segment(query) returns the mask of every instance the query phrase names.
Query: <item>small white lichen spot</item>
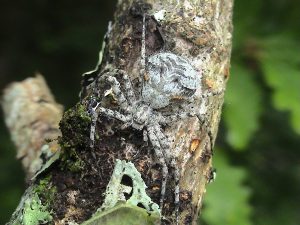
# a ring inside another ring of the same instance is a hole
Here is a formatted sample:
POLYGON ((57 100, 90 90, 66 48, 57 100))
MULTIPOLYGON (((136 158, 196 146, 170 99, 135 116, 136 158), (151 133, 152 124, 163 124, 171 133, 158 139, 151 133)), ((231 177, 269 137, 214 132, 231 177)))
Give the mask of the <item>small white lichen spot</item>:
POLYGON ((166 10, 161 10, 157 12, 153 14, 153 15, 155 19, 155 20, 159 22, 164 20, 166 12, 166 10))
POLYGON ((151 105, 151 107, 157 109, 162 108, 168 105, 170 100, 178 97, 182 98, 186 98, 192 96, 197 89, 201 88, 200 81, 201 77, 201 73, 195 70, 189 61, 183 57, 176 55, 172 53, 165 52, 161 53, 155 54, 149 57, 147 64, 148 80, 146 80, 143 87, 142 96, 143 100, 151 105))
POLYGON ((194 24, 199 27, 204 24, 205 20, 204 18, 197 16, 195 16, 193 20, 194 20, 194 24))

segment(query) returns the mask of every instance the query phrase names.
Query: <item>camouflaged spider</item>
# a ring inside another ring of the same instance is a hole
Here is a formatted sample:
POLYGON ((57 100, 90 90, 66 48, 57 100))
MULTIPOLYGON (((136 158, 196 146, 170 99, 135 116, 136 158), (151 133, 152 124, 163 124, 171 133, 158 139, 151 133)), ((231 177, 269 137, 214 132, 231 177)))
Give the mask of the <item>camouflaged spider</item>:
POLYGON ((119 106, 119 110, 117 111, 106 108, 100 106, 100 103, 93 103, 93 107, 91 107, 92 123, 90 137, 92 142, 91 147, 94 146, 95 125, 99 114, 124 122, 123 128, 130 127, 144 132, 144 136, 149 140, 152 145, 155 154, 162 168, 162 180, 160 206, 162 207, 164 199, 168 174, 168 165, 174 169, 175 189, 175 202, 176 208, 178 208, 179 198, 179 171, 175 159, 170 153, 170 142, 166 137, 161 127, 168 125, 176 121, 180 118, 184 118, 190 116, 196 116, 191 112, 182 112, 177 114, 163 115, 159 110, 169 105, 171 99, 180 96, 190 98, 194 93, 200 84, 200 76, 184 58, 171 53, 158 53, 148 58, 148 72, 149 76, 148 80, 144 82, 142 89, 141 96, 137 98, 129 78, 125 71, 119 70, 115 70, 102 75, 102 79, 109 83, 114 96, 119 106), (117 74, 122 75, 123 85, 121 85, 115 76, 117 74))
MULTIPOLYGON (((92 122, 90 136, 92 148, 94 145, 94 141, 96 122, 99 114, 124 122, 122 128, 130 127, 144 132, 144 141, 149 140, 154 150, 154 154, 162 168, 162 179, 160 205, 162 210, 165 194, 168 175, 168 165, 174 170, 175 189, 175 206, 176 220, 178 225, 179 193, 179 180, 180 176, 178 167, 175 159, 170 150, 170 142, 164 133, 162 128, 184 118, 197 116, 202 125, 206 123, 205 117, 206 111, 201 109, 197 112, 193 112, 190 108, 185 108, 181 111, 164 113, 161 109, 168 107, 173 99, 179 98, 188 101, 193 104, 193 96, 197 89, 202 95, 202 97, 211 96, 211 94, 204 95, 201 89, 201 73, 195 70, 188 60, 180 56, 167 52, 161 52, 150 56, 147 60, 147 66, 145 58, 145 15, 143 21, 143 29, 141 62, 142 68, 141 75, 147 75, 147 79, 142 79, 142 88, 140 96, 136 96, 130 79, 125 71, 116 69, 102 75, 100 79, 110 84, 111 91, 119 106, 118 110, 114 110, 103 107, 93 99, 90 105, 90 113, 92 117, 92 122), (122 84, 117 80, 116 75, 122 75, 122 84)), ((212 142, 211 134, 208 130, 208 134, 212 142)), ((205 101, 201 101, 202 106, 205 101)))

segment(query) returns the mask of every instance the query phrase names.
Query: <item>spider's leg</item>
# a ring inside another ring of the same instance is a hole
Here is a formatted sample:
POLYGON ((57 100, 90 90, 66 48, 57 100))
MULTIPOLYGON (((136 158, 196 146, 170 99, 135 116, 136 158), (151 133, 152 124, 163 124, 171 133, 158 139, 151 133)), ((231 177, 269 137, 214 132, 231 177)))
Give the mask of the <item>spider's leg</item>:
POLYGON ((125 90, 129 104, 132 106, 136 103, 136 98, 133 87, 131 81, 128 76, 126 72, 123 70, 119 70, 119 72, 124 76, 122 76, 124 80, 125 88, 125 90))
POLYGON ((114 118, 121 121, 125 123, 126 123, 132 118, 128 115, 129 116, 126 116, 116 111, 111 110, 106 108, 100 107, 99 108, 100 102, 99 104, 98 102, 96 106, 92 108, 91 113, 92 122, 91 120, 90 138, 91 141, 90 146, 92 148, 94 147, 95 137, 95 132, 96 124, 99 114, 103 114, 109 117, 114 118))
POLYGON ((210 128, 208 124, 208 120, 206 118, 206 108, 204 98, 211 97, 211 96, 215 96, 223 94, 225 91, 225 89, 219 89, 221 90, 211 91, 208 90, 202 94, 202 101, 200 106, 200 110, 197 116, 200 122, 205 129, 207 134, 208 134, 210 141, 210 145, 211 151, 213 148, 213 136, 210 128))
POLYGON ((96 124, 98 117, 98 115, 95 110, 97 107, 99 103, 97 105, 90 110, 91 118, 90 136, 90 148, 93 148, 94 146, 95 138, 95 134, 96 124))
POLYGON ((108 75, 107 80, 111 85, 112 90, 114 93, 118 103, 121 109, 127 112, 128 112, 129 108, 129 106, 127 100, 124 95, 121 89, 120 84, 115 77, 111 76, 109 76, 108 75))
POLYGON ((209 138, 210 144, 210 148, 212 151, 213 147, 213 136, 210 128, 208 123, 207 114, 206 116, 207 111, 206 103, 205 101, 202 101, 199 108, 200 108, 199 112, 196 115, 201 125, 201 127, 204 127, 205 131, 207 134, 209 138))
POLYGON ((147 130, 144 129, 143 132, 143 141, 147 143, 148 145, 148 141, 147 130))
POLYGON ((162 181, 161 190, 160 207, 162 211, 163 206, 164 198, 166 190, 166 186, 168 174, 168 169, 163 152, 158 139, 155 133, 155 129, 152 127, 147 127, 147 131, 148 133, 149 139, 153 147, 155 152, 155 156, 156 156, 159 162, 162 167, 162 181))
POLYGON ((224 93, 225 91, 225 89, 219 89, 221 90, 217 90, 213 91, 207 90, 202 94, 202 98, 206 98, 208 97, 220 95, 224 93))
POLYGON ((128 127, 132 126, 132 122, 130 121, 131 122, 127 122, 121 125, 120 129, 123 130, 127 129, 128 127))
POLYGON ((101 114, 103 114, 107 116, 121 121, 125 123, 126 123, 130 120, 130 116, 128 115, 126 116, 122 114, 117 111, 116 111, 109 109, 101 107, 97 107, 95 111, 96 111, 98 115, 101 114))
POLYGON ((168 124, 173 123, 182 119, 186 119, 184 118, 195 116, 195 113, 191 112, 181 112, 179 113, 170 115, 162 117, 162 121, 159 122, 165 125, 170 125, 168 124))
POLYGON ((171 168, 173 168, 173 174, 175 182, 175 186, 174 195, 175 199, 174 200, 175 210, 176 224, 178 224, 179 218, 179 201, 180 187, 179 189, 180 174, 179 170, 175 157, 171 154, 170 153, 170 146, 169 141, 165 135, 162 131, 159 125, 158 124, 155 128, 156 134, 159 139, 160 145, 161 145, 170 164, 171 168))

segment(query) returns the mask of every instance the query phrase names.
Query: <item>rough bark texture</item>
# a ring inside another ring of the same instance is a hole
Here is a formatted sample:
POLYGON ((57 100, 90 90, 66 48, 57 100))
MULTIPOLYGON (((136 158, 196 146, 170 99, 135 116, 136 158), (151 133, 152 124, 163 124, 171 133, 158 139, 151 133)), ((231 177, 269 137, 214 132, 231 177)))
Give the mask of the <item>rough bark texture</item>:
MULTIPOLYGON (((33 78, 29 78, 21 82, 17 82, 13 83, 4 90, 1 103, 4 113, 6 126, 8 127, 13 141, 17 148, 17 158, 21 160, 26 174, 27 178, 31 178, 37 171, 41 167, 42 161, 40 161, 41 147, 45 144, 45 140, 57 138, 60 134, 59 126, 58 126, 63 114, 63 107, 56 103, 43 77, 39 74, 33 78)), ((52 149, 55 149, 53 142, 52 145, 52 149)))
MULTIPOLYGON (((141 84, 149 79, 149 71, 147 71, 147 59, 153 54, 167 52, 185 58, 196 71, 199 77, 199 83, 190 106, 202 115, 203 123, 195 116, 180 119, 162 127, 163 132, 171 141, 170 155, 174 157, 180 173, 180 193, 179 224, 196 224, 206 186, 212 175, 212 146, 217 133, 226 82, 229 74, 232 28, 231 24, 232 0, 172 0, 166 1, 147 0, 143 1, 129 0, 119 1, 115 16, 115 21, 110 28, 110 32, 106 36, 105 43, 99 65, 95 71, 86 75, 83 82, 82 99, 77 105, 65 113, 60 124, 62 135, 59 141, 61 152, 60 158, 47 169, 41 173, 33 183, 34 189, 41 200, 43 205, 47 204, 50 209, 55 224, 80 223, 87 220, 103 204, 105 191, 111 177, 117 159, 126 160, 132 162, 147 186, 146 192, 154 202, 159 203, 162 177, 161 166, 157 162, 150 142, 146 143, 143 139, 143 132, 131 127, 120 129, 122 122, 104 115, 100 115, 96 125, 96 138, 94 147, 90 149, 90 133, 91 119, 89 111, 91 104, 91 96, 96 97, 102 107, 118 110, 119 105, 115 100, 108 84, 100 81, 103 76, 114 69, 121 69, 127 72, 137 95, 141 93, 141 84), (143 17, 145 30, 146 57, 144 63, 142 51, 143 17), (209 97, 203 95, 203 93, 210 93, 209 97), (49 192, 54 194, 49 196, 49 192)), ((170 172, 168 179, 166 197, 162 208, 163 224, 176 224, 174 198, 175 182, 170 172)), ((180 115, 180 110, 187 112, 188 108, 181 108, 185 103, 185 99, 180 96, 173 96, 166 108, 157 110, 163 113, 172 113, 180 115)), ((112 74, 124 85, 123 78, 120 74, 112 74)), ((125 181, 125 185, 133 185, 125 181)))

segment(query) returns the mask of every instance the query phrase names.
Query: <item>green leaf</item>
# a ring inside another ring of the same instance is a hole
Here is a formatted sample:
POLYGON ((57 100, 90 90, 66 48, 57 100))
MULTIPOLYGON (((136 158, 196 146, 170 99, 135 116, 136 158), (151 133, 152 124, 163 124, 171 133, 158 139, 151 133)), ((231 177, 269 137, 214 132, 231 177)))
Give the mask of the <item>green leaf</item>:
POLYGON ((300 49, 299 45, 295 43, 292 39, 285 38, 275 37, 277 38, 273 38, 264 42, 264 51, 261 56, 260 61, 266 82, 273 89, 272 98, 273 103, 275 108, 279 110, 286 111, 290 112, 290 121, 293 128, 300 135, 300 49))
POLYGON ((146 210, 141 208, 137 206, 132 205, 123 203, 120 203, 113 208, 105 211, 97 213, 90 219, 81 224, 82 225, 117 225, 115 224, 122 225, 156 225, 160 224, 160 215, 158 214, 149 214, 146 210))
POLYGON ((225 97, 224 118, 225 123, 228 129, 227 134, 227 140, 230 145, 236 149, 240 150, 246 147, 250 139, 258 128, 259 124, 258 120, 262 110, 261 99, 261 91, 255 81, 252 72, 241 66, 235 65, 233 63, 231 70, 231 76, 228 82, 227 89, 225 97))
POLYGON ((250 192, 249 188, 244 186, 243 182, 246 177, 246 173, 244 169, 237 167, 231 166, 224 155, 219 148, 214 156, 214 164, 217 169, 217 176, 215 181, 207 187, 207 192, 204 199, 204 209, 202 213, 201 217, 207 224, 212 225, 250 225, 252 224, 250 220, 251 208, 249 201, 250 192))

